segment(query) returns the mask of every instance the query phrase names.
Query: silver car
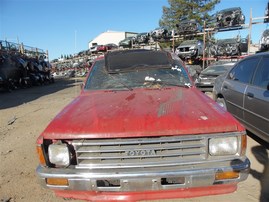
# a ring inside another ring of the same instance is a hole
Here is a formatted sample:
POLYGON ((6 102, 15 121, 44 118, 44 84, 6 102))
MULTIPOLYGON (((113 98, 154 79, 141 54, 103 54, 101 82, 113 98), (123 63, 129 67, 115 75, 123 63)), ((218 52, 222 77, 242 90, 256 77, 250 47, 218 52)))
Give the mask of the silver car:
POLYGON ((209 66, 200 73, 198 77, 195 81, 195 85, 203 92, 212 92, 212 91, 215 81, 216 78, 221 75, 224 74, 232 68, 235 63, 236 62, 230 62, 226 63, 219 63, 213 64, 209 66))
POLYGON ((196 58, 196 57, 204 55, 203 54, 203 41, 199 40, 185 40, 176 48, 175 53, 182 59, 196 58))
POLYGON ((267 142, 269 142, 269 65, 269 52, 265 53, 261 53, 249 56, 238 62, 227 74, 217 77, 213 90, 213 99, 235 116, 240 122, 244 124, 247 129, 251 132, 267 142))

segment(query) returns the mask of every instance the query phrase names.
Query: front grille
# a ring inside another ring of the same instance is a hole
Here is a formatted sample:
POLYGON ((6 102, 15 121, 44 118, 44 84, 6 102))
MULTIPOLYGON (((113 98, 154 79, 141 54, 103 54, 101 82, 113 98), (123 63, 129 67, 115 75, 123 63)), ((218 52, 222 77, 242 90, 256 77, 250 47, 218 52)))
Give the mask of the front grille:
POLYGON ((180 52, 188 52, 189 51, 189 47, 185 47, 183 48, 179 48, 180 52))
POLYGON ((207 156, 207 138, 201 137, 167 136, 169 137, 159 137, 137 138, 102 139, 74 140, 72 144, 76 152, 77 164, 76 168, 105 169, 112 168, 127 168, 144 167, 151 168, 149 167, 168 166, 177 165, 185 163, 195 162, 204 160, 207 156))

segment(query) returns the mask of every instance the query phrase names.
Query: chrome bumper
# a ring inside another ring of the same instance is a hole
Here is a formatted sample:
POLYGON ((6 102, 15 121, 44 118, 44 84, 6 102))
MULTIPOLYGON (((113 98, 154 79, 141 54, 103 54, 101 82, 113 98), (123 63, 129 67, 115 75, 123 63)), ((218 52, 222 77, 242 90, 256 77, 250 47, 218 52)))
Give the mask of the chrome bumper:
POLYGON ((65 190, 102 191, 131 191, 154 190, 162 190, 184 188, 210 186, 216 184, 234 184, 247 179, 250 167, 250 161, 246 158, 237 160, 222 162, 210 162, 199 164, 193 164, 184 166, 180 166, 168 168, 149 169, 145 168, 124 170, 105 170, 93 171, 89 169, 73 169, 67 168, 63 169, 57 168, 49 168, 38 166, 37 172, 41 185, 47 188, 65 190), (239 177, 234 179, 218 180, 215 179, 215 174, 219 172, 235 171, 239 173, 239 177), (68 186, 49 185, 45 182, 47 178, 63 178, 68 179, 68 186), (111 183, 116 181, 117 185, 111 185, 111 183))

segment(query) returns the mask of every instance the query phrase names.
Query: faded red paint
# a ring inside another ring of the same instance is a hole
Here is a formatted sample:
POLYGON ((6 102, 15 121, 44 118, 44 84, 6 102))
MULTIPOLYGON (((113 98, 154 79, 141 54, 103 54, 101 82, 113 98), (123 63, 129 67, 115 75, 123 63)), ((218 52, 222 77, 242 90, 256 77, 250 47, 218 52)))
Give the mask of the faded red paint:
POLYGON ((224 111, 212 100, 194 88, 169 87, 160 89, 144 89, 140 88, 129 91, 85 91, 66 107, 54 119, 49 125, 42 135, 44 139, 70 139, 93 138, 139 137, 148 136, 157 136, 180 135, 213 133, 245 130, 229 113, 224 111))

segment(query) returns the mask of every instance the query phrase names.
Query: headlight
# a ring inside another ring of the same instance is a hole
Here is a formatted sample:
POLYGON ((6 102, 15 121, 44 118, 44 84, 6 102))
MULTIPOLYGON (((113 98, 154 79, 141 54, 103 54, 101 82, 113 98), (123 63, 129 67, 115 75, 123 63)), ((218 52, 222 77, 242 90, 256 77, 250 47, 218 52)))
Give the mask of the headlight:
POLYGON ((190 46, 189 50, 190 49, 191 50, 195 49, 195 46, 190 46))
POLYGON ((56 165, 57 166, 63 166, 65 167, 69 165, 70 163, 70 155, 68 147, 66 144, 50 144, 48 148, 49 160, 51 163, 56 165))
POLYGON ((238 138, 236 137, 223 137, 219 138, 215 138, 209 139, 209 151, 210 155, 214 156, 229 155, 233 155, 237 153, 238 151, 238 138))

